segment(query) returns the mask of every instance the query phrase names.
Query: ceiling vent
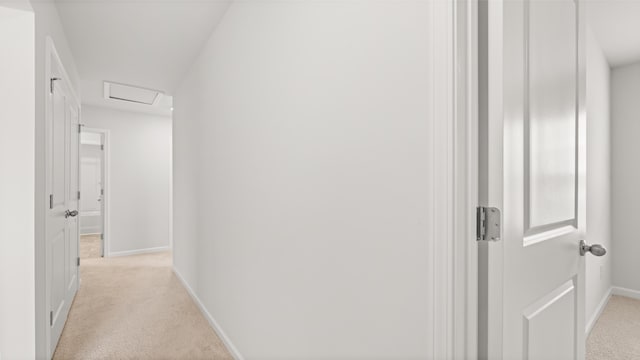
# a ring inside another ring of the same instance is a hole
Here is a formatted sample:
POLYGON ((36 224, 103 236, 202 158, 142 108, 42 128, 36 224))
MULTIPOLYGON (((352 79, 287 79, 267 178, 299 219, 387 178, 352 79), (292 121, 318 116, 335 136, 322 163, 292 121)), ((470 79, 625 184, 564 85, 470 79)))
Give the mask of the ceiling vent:
POLYGON ((143 88, 129 85, 104 81, 104 98, 112 100, 128 102, 154 106, 158 104, 163 94, 161 91, 143 88))

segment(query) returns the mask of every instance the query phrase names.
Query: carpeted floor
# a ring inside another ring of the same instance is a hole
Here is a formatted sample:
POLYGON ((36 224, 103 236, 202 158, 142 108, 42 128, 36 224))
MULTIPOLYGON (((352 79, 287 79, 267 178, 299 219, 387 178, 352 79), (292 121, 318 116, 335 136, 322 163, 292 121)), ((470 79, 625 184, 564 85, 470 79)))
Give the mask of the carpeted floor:
POLYGON ((99 234, 93 234, 89 235, 81 235, 80 240, 80 255, 81 259, 90 258, 98 258, 102 256, 102 241, 99 234))
POLYGON ((171 252, 111 258, 88 258, 82 260, 80 270, 81 284, 54 356, 55 360, 74 359, 233 359, 172 271, 171 264, 171 252))
POLYGON ((623 360, 640 359, 640 300, 633 299, 625 297, 613 295, 604 310, 591 332, 587 340, 587 360, 623 360))

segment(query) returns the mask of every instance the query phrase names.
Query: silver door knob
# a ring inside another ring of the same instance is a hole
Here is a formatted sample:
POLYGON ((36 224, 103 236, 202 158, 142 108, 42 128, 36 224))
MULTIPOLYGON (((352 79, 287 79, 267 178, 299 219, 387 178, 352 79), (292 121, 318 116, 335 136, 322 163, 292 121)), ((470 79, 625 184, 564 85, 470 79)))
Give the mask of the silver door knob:
POLYGON ((65 213, 65 218, 74 217, 78 215, 78 211, 77 210, 69 211, 71 210, 66 210, 65 213))
POLYGON ((581 240, 580 243, 580 255, 583 256, 588 252, 589 252, 595 256, 602 256, 606 254, 607 252, 606 248, 599 244, 589 245, 583 240, 581 240))

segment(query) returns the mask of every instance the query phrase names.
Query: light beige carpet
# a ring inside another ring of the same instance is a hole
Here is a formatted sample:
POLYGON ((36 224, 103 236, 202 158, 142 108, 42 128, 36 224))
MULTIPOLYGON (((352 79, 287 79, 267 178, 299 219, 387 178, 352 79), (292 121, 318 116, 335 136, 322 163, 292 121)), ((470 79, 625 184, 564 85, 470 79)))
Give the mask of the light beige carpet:
POLYGON ((640 300, 614 295, 610 299, 603 312, 593 328, 587 340, 587 360, 623 360, 640 359, 640 300))
POLYGON ((172 271, 170 252, 153 254, 111 258, 90 258, 81 260, 81 284, 54 356, 56 360, 73 359, 233 359, 172 271))
POLYGON ((80 255, 81 259, 90 258, 100 258, 102 255, 102 241, 99 234, 92 234, 90 235, 82 235, 80 238, 80 255))

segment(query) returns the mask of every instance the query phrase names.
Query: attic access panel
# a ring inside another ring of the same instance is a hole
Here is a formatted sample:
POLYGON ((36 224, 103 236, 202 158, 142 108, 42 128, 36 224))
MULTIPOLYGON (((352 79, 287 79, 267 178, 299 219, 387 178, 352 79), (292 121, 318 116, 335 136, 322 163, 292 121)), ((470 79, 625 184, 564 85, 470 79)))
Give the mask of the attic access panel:
POLYGON ((110 82, 104 81, 104 98, 117 101, 123 101, 153 106, 157 105, 163 93, 161 91, 143 88, 135 86, 110 82))

